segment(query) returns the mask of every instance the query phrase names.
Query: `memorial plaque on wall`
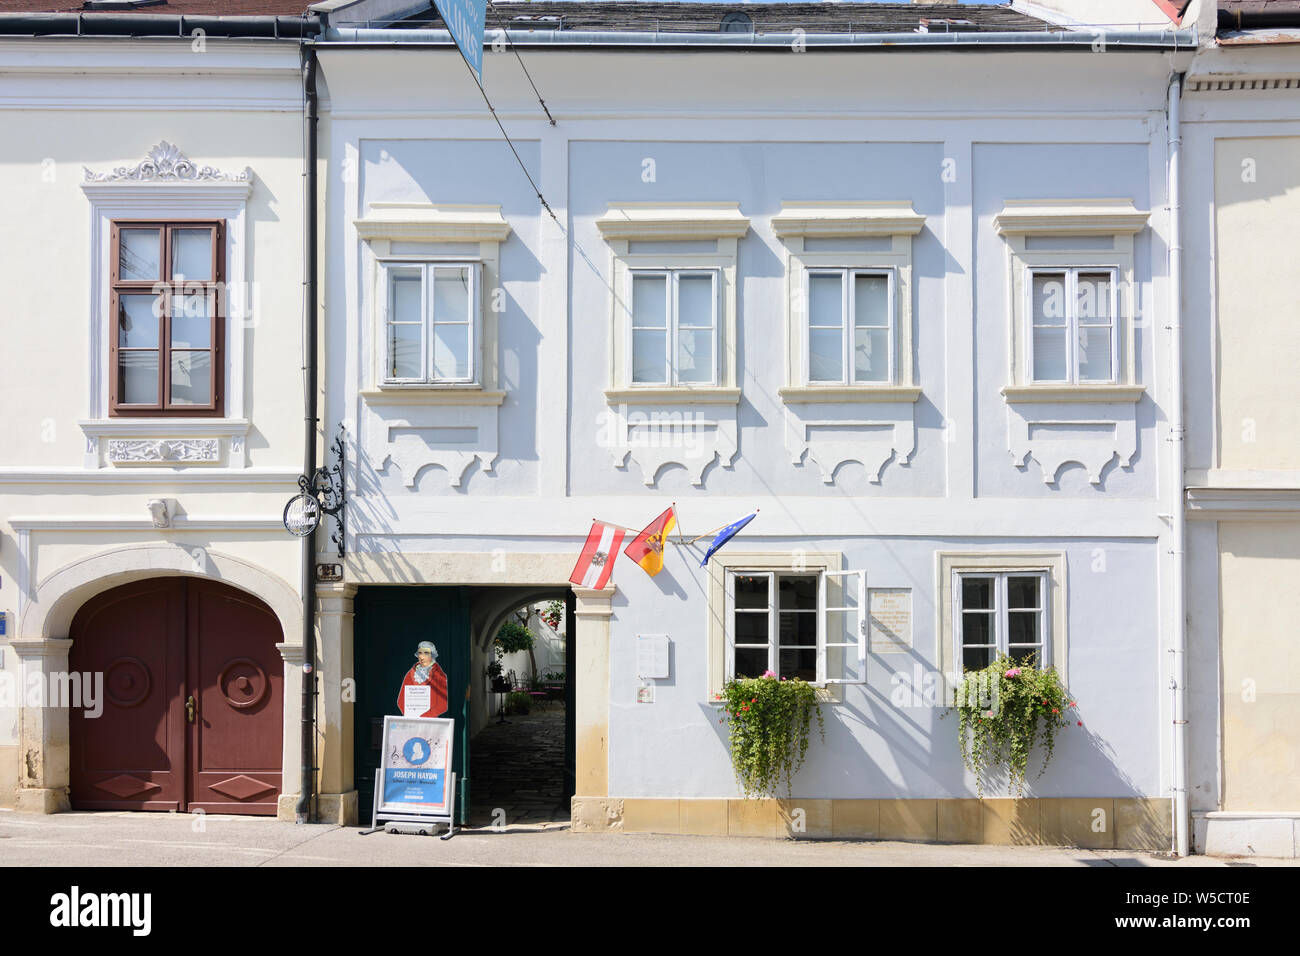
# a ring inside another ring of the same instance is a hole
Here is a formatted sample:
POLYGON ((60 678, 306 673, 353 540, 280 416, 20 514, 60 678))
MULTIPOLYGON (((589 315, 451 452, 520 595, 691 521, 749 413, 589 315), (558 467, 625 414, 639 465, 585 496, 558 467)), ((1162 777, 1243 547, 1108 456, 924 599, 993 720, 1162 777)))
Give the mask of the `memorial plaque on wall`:
POLYGON ((869 641, 871 653, 899 653, 909 651, 912 646, 912 635, 911 588, 870 588, 869 593, 869 641))

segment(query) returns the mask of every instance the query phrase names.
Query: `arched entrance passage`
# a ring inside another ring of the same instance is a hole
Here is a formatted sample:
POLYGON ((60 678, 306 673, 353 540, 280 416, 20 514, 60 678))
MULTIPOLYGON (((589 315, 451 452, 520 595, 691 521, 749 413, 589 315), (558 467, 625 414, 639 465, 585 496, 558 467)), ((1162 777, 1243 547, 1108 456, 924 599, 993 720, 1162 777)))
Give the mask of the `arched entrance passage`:
POLYGON ((179 810, 274 815, 281 790, 282 725, 284 698, 283 661, 276 646, 284 637, 277 615, 263 601, 222 583, 191 577, 169 576, 138 581, 100 593, 78 609, 70 627, 69 670, 85 683, 102 688, 94 707, 73 708, 69 721, 71 804, 76 809, 179 810))

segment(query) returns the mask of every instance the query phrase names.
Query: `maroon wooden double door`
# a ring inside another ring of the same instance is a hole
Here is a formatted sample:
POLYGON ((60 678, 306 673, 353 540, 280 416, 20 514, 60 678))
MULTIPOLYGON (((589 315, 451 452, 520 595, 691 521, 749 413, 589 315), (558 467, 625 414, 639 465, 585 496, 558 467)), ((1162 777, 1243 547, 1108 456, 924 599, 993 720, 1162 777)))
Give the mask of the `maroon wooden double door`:
POLYGON ((79 610, 71 628, 70 670, 83 675, 103 673, 103 711, 91 718, 83 707, 70 715, 71 803, 75 809, 179 810, 274 815, 281 788, 283 685, 283 661, 275 645, 283 636, 274 613, 258 599, 219 583, 191 578, 167 577, 129 584, 98 595, 79 610))

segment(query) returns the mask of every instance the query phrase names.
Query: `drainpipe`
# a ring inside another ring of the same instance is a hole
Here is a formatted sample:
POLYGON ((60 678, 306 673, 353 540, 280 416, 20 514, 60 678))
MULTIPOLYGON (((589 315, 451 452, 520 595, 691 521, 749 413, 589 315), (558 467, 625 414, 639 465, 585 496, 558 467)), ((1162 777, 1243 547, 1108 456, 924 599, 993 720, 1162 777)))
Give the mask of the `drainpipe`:
POLYGON ((1168 91, 1168 149, 1169 245, 1168 266, 1170 279, 1169 312, 1171 379, 1169 406, 1172 483, 1171 503, 1173 575, 1172 583, 1173 661, 1171 678, 1173 734, 1173 851, 1179 858, 1189 855, 1189 826, 1186 691, 1187 673, 1186 652, 1185 543, 1186 523, 1184 500, 1185 432, 1183 401, 1181 298, 1181 263, 1182 257, 1180 183, 1180 156, 1181 148, 1180 101, 1182 74, 1173 74, 1168 91))
MULTIPOLYGON (((303 376, 305 417, 304 426, 304 459, 303 474, 312 479, 317 468, 318 382, 317 353, 318 346, 317 263, 317 58, 312 46, 303 44, 305 178, 304 333, 303 376)), ((315 784, 315 741, 314 724, 316 672, 314 577, 315 557, 315 536, 314 532, 302 538, 301 569, 301 589, 303 604, 303 676, 301 710, 301 769, 300 796, 295 811, 295 821, 300 824, 312 822, 315 784)))

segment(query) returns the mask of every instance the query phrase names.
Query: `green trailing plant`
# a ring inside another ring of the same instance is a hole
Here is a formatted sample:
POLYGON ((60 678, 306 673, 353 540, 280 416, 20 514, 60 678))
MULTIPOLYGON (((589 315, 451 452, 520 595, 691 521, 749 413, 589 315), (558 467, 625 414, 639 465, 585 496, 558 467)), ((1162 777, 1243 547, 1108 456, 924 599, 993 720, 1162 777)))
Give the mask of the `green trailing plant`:
POLYGON ((772 796, 783 778, 788 796, 792 788, 792 779, 806 758, 812 719, 815 713, 820 735, 824 740, 824 724, 813 686, 799 679, 779 680, 768 670, 763 677, 734 679, 725 684, 721 694, 714 697, 724 705, 721 721, 728 724, 731 759, 736 778, 746 798, 772 796))
POLYGON ((963 762, 975 774, 978 794, 983 799, 985 782, 994 771, 1004 767, 1017 797, 1023 796, 1029 756, 1036 744, 1042 744, 1043 760, 1038 776, 1044 772, 1053 754, 1057 733, 1072 723, 1071 711, 1076 705, 1054 668, 1038 669, 1032 656, 1020 663, 1004 654, 984 669, 966 672, 956 691, 955 706, 959 716, 959 740, 963 762))
POLYGON ((513 691, 506 695, 504 703, 504 710, 506 715, 526 715, 530 712, 532 701, 530 694, 525 691, 513 691))

